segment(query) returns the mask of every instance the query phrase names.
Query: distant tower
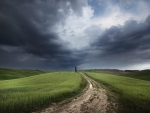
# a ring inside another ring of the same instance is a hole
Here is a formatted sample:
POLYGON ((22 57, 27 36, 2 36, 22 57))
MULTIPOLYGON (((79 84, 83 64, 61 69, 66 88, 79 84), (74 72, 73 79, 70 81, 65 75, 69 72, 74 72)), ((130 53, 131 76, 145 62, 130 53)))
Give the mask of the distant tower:
POLYGON ((77 67, 75 65, 75 72, 77 72, 77 67))

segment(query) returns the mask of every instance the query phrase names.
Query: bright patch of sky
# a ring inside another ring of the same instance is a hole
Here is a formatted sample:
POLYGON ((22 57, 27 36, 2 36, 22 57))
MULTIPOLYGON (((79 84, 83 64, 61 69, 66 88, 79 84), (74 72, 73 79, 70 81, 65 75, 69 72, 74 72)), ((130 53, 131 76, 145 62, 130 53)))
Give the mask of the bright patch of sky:
POLYGON ((61 39, 69 43, 69 46, 67 47, 74 49, 80 49, 88 47, 91 42, 92 42, 94 38, 96 38, 101 35, 102 32, 106 29, 110 28, 112 26, 124 25, 125 21, 133 19, 139 22, 144 21, 146 17, 150 14, 149 5, 147 2, 140 0, 134 1, 136 0, 130 1, 132 0, 88 0, 87 3, 87 5, 81 10, 83 10, 83 14, 80 16, 76 15, 70 8, 70 13, 65 23, 63 24, 60 23, 55 26, 54 29, 58 34, 61 39), (93 30, 92 26, 95 26, 96 32, 89 32, 93 30))

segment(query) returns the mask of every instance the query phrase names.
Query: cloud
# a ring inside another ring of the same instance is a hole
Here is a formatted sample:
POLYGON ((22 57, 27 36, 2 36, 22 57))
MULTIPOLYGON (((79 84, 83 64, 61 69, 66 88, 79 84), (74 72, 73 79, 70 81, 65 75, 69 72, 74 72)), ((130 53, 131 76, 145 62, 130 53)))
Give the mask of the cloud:
POLYGON ((61 25, 60 23, 55 25, 55 29, 57 32, 60 38, 65 41, 71 44, 68 46, 72 49, 80 49, 88 46, 90 38, 86 36, 88 35, 84 32, 85 30, 86 29, 93 24, 93 20, 92 22, 91 18, 93 15, 93 11, 92 11, 90 6, 85 6, 87 7, 83 7, 83 15, 81 16, 76 15, 75 13, 71 11, 71 12, 67 19, 66 20, 65 24, 61 25), (74 36, 72 38, 72 31, 73 31, 74 36))
POLYGON ((149 39, 150 31, 150 27, 149 20, 150 16, 148 16, 144 23, 138 23, 137 21, 133 20, 126 21, 124 24, 124 26, 113 26, 108 29, 106 29, 102 35, 97 39, 96 43, 92 44, 95 46, 102 47, 105 51, 103 52, 108 54, 111 53, 115 54, 119 53, 123 52, 122 53, 134 50, 135 49, 141 49, 146 46, 149 45, 150 37, 149 39))
POLYGON ((129 66, 134 68, 137 62, 145 64, 147 66, 145 62, 149 62, 150 36, 150 16, 147 17, 150 13, 149 6, 150 2, 146 0, 100 0, 31 0, 33 1, 28 0, 24 1, 16 0, 4 0, 0 2, 0 67, 41 68, 61 69, 64 68, 69 69, 75 66, 86 67, 91 68, 101 67, 110 68, 125 67, 129 66))
POLYGON ((88 4, 90 5, 92 10, 93 10, 93 15, 92 19, 96 22, 94 23, 100 24, 103 29, 109 28, 110 27, 114 25, 123 25, 125 21, 132 19, 139 21, 137 22, 142 22, 150 13, 149 9, 150 3, 149 1, 145 0, 88 0, 88 4))
POLYGON ((113 26, 107 29, 98 37, 97 38, 94 43, 91 44, 91 48, 94 48, 90 50, 91 52, 87 58, 90 63, 91 61, 91 64, 88 64, 86 61, 87 65, 93 65, 93 61, 96 68, 96 65, 102 67, 115 68, 115 67, 119 68, 119 66, 120 66, 125 69, 128 65, 128 68, 137 65, 144 62, 150 62, 150 53, 149 55, 150 49, 150 25, 150 21, 149 23, 150 16, 148 16, 144 22, 138 22, 134 20, 129 20, 125 22, 123 26, 113 26))
POLYGON ((69 68, 73 66, 77 65, 81 62, 80 61, 79 59, 75 57, 70 57, 75 54, 69 49, 64 45, 67 45, 67 43, 61 40, 55 31, 52 30, 55 24, 59 23, 64 24, 66 19, 69 15, 70 9, 78 16, 82 16, 82 8, 86 3, 82 2, 78 0, 75 1, 63 0, 56 1, 52 0, 48 1, 46 0, 20 1, 16 0, 12 1, 10 0, 6 0, 4 1, 0 1, 0 38, 0 54, 1 67, 5 65, 6 68, 8 66, 13 67, 33 67, 37 65, 43 67, 47 65, 47 67, 49 66, 59 68, 63 67, 65 68, 69 68))

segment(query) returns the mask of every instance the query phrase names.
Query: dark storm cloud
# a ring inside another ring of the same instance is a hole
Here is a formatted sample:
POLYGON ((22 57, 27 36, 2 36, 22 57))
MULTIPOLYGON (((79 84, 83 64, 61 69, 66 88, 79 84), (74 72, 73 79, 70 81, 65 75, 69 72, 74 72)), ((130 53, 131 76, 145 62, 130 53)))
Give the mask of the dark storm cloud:
POLYGON ((107 29, 98 37, 97 38, 94 43, 91 44, 91 47, 88 52, 89 53, 86 59, 85 60, 85 64, 91 68, 91 67, 95 68, 99 67, 100 68, 111 68, 128 69, 132 69, 132 66, 137 69, 136 67, 141 64, 141 67, 143 63, 148 64, 146 63, 150 62, 150 16, 148 16, 144 22, 138 22, 134 20, 129 20, 125 22, 123 26, 113 26, 107 29), (88 61, 89 63, 86 62, 88 61))
POLYGON ((150 41, 150 17, 149 15, 145 21, 145 22, 138 23, 137 21, 133 20, 129 20, 124 23, 124 26, 113 26, 108 29, 107 28, 104 32, 97 40, 93 45, 94 46, 102 49, 103 53, 110 54, 116 54, 123 53, 135 50, 136 49, 141 49, 139 50, 146 49, 150 49, 149 47, 150 41))
MULTIPOLYGON (((149 68, 150 58, 150 16, 148 16, 144 21, 140 22, 131 19, 125 22, 124 25, 111 26, 111 27, 104 30, 102 30, 94 25, 93 27, 97 28, 98 32, 102 32, 96 37, 98 38, 92 38, 90 47, 85 49, 85 51, 89 54, 83 59, 83 63, 80 66, 80 68, 87 69, 98 69, 102 68, 107 69, 145 69, 149 68)), ((92 27, 90 27, 84 31, 86 34, 90 34, 94 33, 95 35, 95 32, 90 32, 92 27)))
POLYGON ((52 27, 58 23, 60 23, 64 24, 65 20, 69 14, 70 7, 78 16, 82 16, 82 7, 87 4, 83 3, 85 2, 81 2, 78 0, 74 1, 64 0, 26 0, 22 1, 18 0, 3 0, 5 1, 0 1, 0 55, 1 66, 5 66, 6 67, 11 65, 9 64, 20 66, 25 67, 22 65, 26 62, 31 63, 29 62, 33 61, 31 65, 36 64, 41 65, 37 63, 34 62, 41 62, 43 66, 45 65, 52 66, 55 64, 56 67, 63 66, 67 68, 71 67, 72 66, 77 65, 81 62, 80 61, 77 57, 71 58, 71 56, 75 54, 72 52, 64 46, 62 45, 68 44, 60 40, 58 36, 54 31, 52 27), (10 50, 14 48, 16 49, 14 50, 10 50), (51 64, 50 64, 46 62, 51 62, 51 64), (62 44, 59 43, 62 42, 62 44), (39 60, 42 59, 41 61, 39 60))

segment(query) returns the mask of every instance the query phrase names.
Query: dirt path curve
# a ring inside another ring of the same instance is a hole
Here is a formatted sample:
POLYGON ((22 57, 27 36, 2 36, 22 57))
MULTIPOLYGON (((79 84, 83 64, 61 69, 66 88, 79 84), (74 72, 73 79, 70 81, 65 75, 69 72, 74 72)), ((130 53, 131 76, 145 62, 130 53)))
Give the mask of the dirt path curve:
POLYGON ((92 79, 88 77, 83 73, 80 73, 82 77, 84 77, 88 82, 89 86, 87 90, 80 96, 74 99, 70 102, 66 104, 60 105, 55 105, 51 107, 45 109, 39 112, 33 112, 36 113, 106 113, 107 109, 107 107, 109 104, 108 100, 107 102, 107 97, 106 92, 97 82, 92 79))

